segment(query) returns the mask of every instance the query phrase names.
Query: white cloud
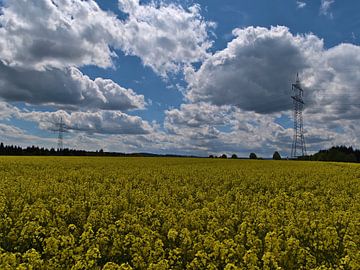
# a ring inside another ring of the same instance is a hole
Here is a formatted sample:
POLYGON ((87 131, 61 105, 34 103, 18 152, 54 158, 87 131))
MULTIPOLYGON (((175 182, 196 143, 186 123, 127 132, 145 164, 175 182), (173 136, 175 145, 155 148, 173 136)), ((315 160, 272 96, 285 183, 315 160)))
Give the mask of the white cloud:
POLYGON ((13 126, 0 123, 0 134, 8 136, 11 134, 13 136, 23 135, 24 133, 25 132, 21 129, 13 126))
POLYGON ((306 5, 306 2, 300 1, 296 1, 297 7, 297 8, 301 9, 306 7, 307 3, 306 5))
MULTIPOLYGON (((119 0, 120 9, 128 15, 123 21, 110 13, 102 11, 94 1, 64 0, 18 0, 6 0, 0 16, 0 96, 7 101, 20 101, 33 104, 48 105, 74 112, 29 112, 0 102, 1 119, 17 118, 39 123, 41 129, 48 131, 61 114, 69 129, 80 133, 71 133, 71 145, 86 145, 90 142, 109 150, 138 152, 145 151, 188 154, 229 153, 236 152, 244 155, 252 151, 265 155, 277 150, 288 153, 292 138, 292 129, 283 127, 275 122, 280 112, 287 115, 292 107, 290 96, 291 84, 299 71, 305 89, 306 109, 304 113, 306 138, 310 148, 335 144, 349 143, 359 146, 357 120, 360 115, 360 107, 355 104, 360 97, 358 91, 360 58, 359 46, 344 43, 329 49, 325 49, 321 39, 312 34, 294 35, 285 27, 274 27, 270 29, 255 27, 234 30, 235 37, 225 49, 212 55, 208 53, 211 43, 207 32, 213 25, 202 18, 199 6, 184 8, 176 4, 166 4, 160 1, 143 4, 136 0, 119 0), (189 103, 165 112, 164 131, 136 116, 131 116, 120 111, 145 108, 146 104, 142 95, 137 95, 133 90, 124 88, 112 81, 100 78, 93 80, 80 72, 79 67, 89 65, 112 67, 115 54, 112 48, 123 50, 127 54, 139 57, 143 63, 162 76, 179 71, 186 66, 186 78, 189 86, 185 93, 189 103), (202 62, 200 69, 196 70, 188 65, 195 62, 202 62)), ((1 130, 22 141, 30 137, 21 129, 1 124, 1 130)), ((321 14, 331 16, 332 1, 322 1, 321 14)), ((297 0, 298 8, 304 7, 305 2, 297 0)))
POLYGON ((45 138, 29 134, 24 130, 15 126, 6 124, 0 123, 0 138, 1 136, 0 142, 2 142, 6 145, 21 145, 22 147, 26 147, 30 145, 30 144, 35 145, 39 145, 47 147, 53 147, 56 143, 56 138, 45 138))
POLYGON ((5 0, 1 10, 0 23, 0 56, 2 61, 12 66, 18 66, 41 70, 51 67, 61 68, 71 66, 95 65, 101 67, 112 67, 112 57, 116 55, 111 50, 109 46, 115 44, 114 40, 119 34, 119 22, 114 15, 102 11, 95 1, 45 0, 5 0))
MULTIPOLYGON (((167 113, 166 124, 178 133, 187 132, 184 123, 189 129, 198 112, 207 119, 195 121, 195 127, 216 128, 219 132, 210 145, 216 142, 226 149, 226 144, 236 149, 241 148, 234 138, 241 138, 241 142, 246 142, 243 146, 252 146, 269 154, 271 146, 289 153, 292 139, 292 129, 280 127, 277 123, 275 115, 279 113, 290 116, 290 128, 292 119, 291 84, 294 80, 297 72, 299 72, 305 94, 305 136, 310 152, 338 144, 345 144, 360 147, 360 141, 357 136, 357 122, 360 116, 359 91, 360 79, 360 47, 352 44, 342 44, 328 49, 324 47, 322 40, 312 34, 294 35, 285 27, 259 28, 250 27, 234 30, 235 37, 224 50, 217 52, 205 61, 198 70, 188 69, 186 75, 189 85, 186 96, 192 104, 184 105, 167 113), (230 110, 222 120, 228 130, 219 127, 213 117, 220 113, 226 106, 234 106, 240 108, 241 113, 230 110), (207 107, 203 108, 205 114, 201 114, 201 106, 205 101, 214 105, 213 114, 207 112, 207 107), (241 118, 241 125, 233 124, 241 118)), ((207 149, 218 149, 214 144, 207 149)), ((190 132, 197 132, 193 127, 190 132)), ((198 133, 202 134, 201 128, 198 133)))
POLYGON ((203 101, 212 103, 216 105, 234 105, 244 110, 255 111, 261 113, 268 113, 287 110, 292 107, 289 97, 291 84, 294 80, 297 72, 302 72, 311 67, 312 59, 317 53, 322 51, 323 45, 322 41, 312 34, 302 35, 292 35, 287 27, 277 26, 269 29, 258 27, 251 27, 233 30, 235 37, 224 50, 217 52, 203 63, 199 70, 189 68, 186 72, 186 78, 189 84, 187 98, 194 102, 203 101))
POLYGON ((312 101, 308 107, 309 114, 316 115, 327 122, 338 120, 354 120, 360 117, 360 94, 359 90, 360 80, 360 47, 352 44, 342 44, 323 51, 318 61, 314 64, 313 71, 308 74, 306 82, 310 92, 307 96, 312 101))
POLYGON ((127 54, 138 56, 144 64, 163 76, 170 72, 178 72, 183 65, 203 60, 208 55, 207 50, 212 46, 208 38, 208 29, 214 25, 205 21, 201 15, 199 5, 194 5, 185 9, 179 5, 151 2, 145 5, 141 5, 138 0, 119 0, 119 6, 123 12, 128 13, 128 19, 120 20, 112 13, 103 11, 95 1, 65 0, 5 0, 0 14, 0 60, 7 65, 39 70, 50 68, 79 67, 87 65, 93 65, 104 68, 113 66, 113 58, 117 56, 112 48, 123 50, 127 54))
POLYGON ((151 125, 137 116, 131 116, 121 112, 108 111, 86 112, 76 112, 68 113, 64 111, 48 112, 33 111, 33 112, 20 112, 18 118, 25 120, 37 122, 40 129, 47 130, 53 130, 57 128, 57 124, 60 122, 61 117, 68 131, 74 131, 85 132, 91 134, 147 134, 152 132, 153 128, 151 125))
POLYGON ((166 118, 165 121, 165 125, 172 125, 192 127, 196 128, 201 126, 205 124, 218 125, 226 125, 229 121, 228 116, 231 111, 231 107, 219 107, 206 103, 201 103, 199 104, 182 104, 180 109, 173 109, 165 111, 166 118))
POLYGON ((321 0, 320 13, 320 14, 328 16, 332 18, 333 16, 333 15, 330 11, 332 4, 336 3, 335 2, 335 0, 321 0))
POLYGON ((137 95, 133 90, 123 88, 111 80, 100 78, 92 80, 81 72, 77 67, 87 65, 94 65, 100 67, 112 67, 112 58, 116 54, 109 48, 116 45, 121 34, 122 25, 115 15, 102 11, 95 1, 46 0, 28 1, 6 0, 1 8, 0 19, 0 97, 7 101, 19 101, 31 104, 43 104, 73 110, 89 109, 116 110, 143 109, 146 105, 143 95, 137 95))
POLYGON ((46 104, 69 109, 90 109, 94 110, 101 109, 116 110, 143 109, 146 105, 143 95, 137 95, 133 90, 123 88, 111 80, 99 78, 92 80, 75 67, 71 67, 64 69, 49 69, 44 71, 30 70, 17 67, 10 67, 0 63, 0 97, 8 101, 20 101, 32 104, 46 104))
MULTIPOLYGON (((178 109, 167 110, 164 125, 168 133, 165 136, 174 143, 166 146, 175 151, 187 151, 199 154, 205 156, 211 154, 220 154, 224 153, 229 154, 235 153, 242 156, 247 156, 251 152, 255 152, 264 157, 270 157, 274 151, 278 151, 285 157, 290 155, 293 136, 292 123, 288 127, 284 127, 280 124, 278 119, 281 117, 292 122, 292 117, 290 112, 271 114, 266 115, 223 106, 221 107, 204 103, 196 104, 184 104, 178 109), (180 144, 182 149, 176 149, 175 143, 180 144)), ((360 145, 360 141, 357 135, 360 130, 354 121, 350 120, 342 120, 329 122, 323 121, 322 114, 314 115, 305 111, 304 115, 305 121, 305 136, 308 153, 313 153, 321 149, 325 149, 335 145, 360 145)), ((160 138, 156 141, 161 142, 160 138)))
POLYGON ((305 94, 306 107, 309 112, 330 115, 332 119, 346 119, 359 117, 360 106, 353 101, 360 99, 358 88, 360 84, 360 46, 349 44, 342 44, 328 49, 324 48, 323 41, 312 34, 300 35, 292 35, 286 27, 258 28, 249 27, 235 30, 236 37, 228 45, 226 49, 217 52, 203 63, 199 70, 187 69, 187 79, 189 83, 187 98, 193 102, 203 101, 218 105, 233 105, 245 110, 266 114, 286 111, 292 109, 291 94, 291 85, 294 81, 297 72, 299 72, 305 94))
POLYGON ((195 152, 205 155, 212 153, 218 154, 226 152, 228 154, 235 153, 247 156, 250 151, 255 151, 266 155, 274 150, 281 150, 285 153, 291 145, 291 130, 288 130, 275 123, 276 115, 263 115, 252 112, 246 112, 230 106, 221 106, 211 105, 207 103, 199 103, 195 104, 185 104, 181 105, 180 109, 174 109, 166 111, 166 117, 164 126, 171 136, 181 138, 183 145, 191 146, 195 152), (277 144, 278 140, 282 143, 277 144))
MULTIPOLYGON (((74 148, 93 150, 102 148, 109 151, 130 152, 147 152, 198 155, 206 156, 210 154, 218 155, 225 153, 229 155, 233 153, 242 156, 247 156, 251 152, 256 152, 259 156, 270 157, 274 151, 279 151, 284 158, 290 154, 293 131, 291 127, 286 128, 276 122, 279 117, 291 117, 290 112, 267 115, 244 111, 230 106, 217 106, 205 103, 183 104, 180 108, 166 111, 166 116, 164 124, 165 131, 161 131, 156 124, 150 124, 138 118, 119 113, 102 111, 98 112, 79 112, 67 113, 63 111, 45 112, 22 110, 10 105, 5 106, 9 111, 13 110, 11 117, 27 121, 36 122, 42 130, 48 131, 54 129, 61 116, 71 132, 65 135, 65 146, 74 148)), ((321 114, 312 114, 305 112, 305 134, 309 153, 338 144, 359 145, 358 134, 360 130, 353 120, 332 121, 332 127, 321 121, 321 114), (343 128, 339 131, 339 127, 343 128)), ((29 136, 42 145, 50 147, 56 146, 56 133, 53 138, 42 141, 22 130, 20 135, 14 131, 21 129, 15 128, 5 136, 6 142, 12 141, 12 134, 22 142, 29 136)))
POLYGON ((5 102, 0 101, 0 119, 3 120, 8 120, 12 118, 12 117, 18 113, 19 109, 5 102))
POLYGON ((139 56, 145 65, 150 67, 157 72, 164 76, 169 72, 176 72, 180 70, 183 65, 204 60, 208 55, 207 51, 212 45, 208 38, 208 28, 213 26, 213 23, 206 22, 204 18, 200 15, 200 8, 197 4, 192 6, 187 9, 175 4, 166 4, 163 2, 152 2, 146 5, 141 5, 139 0, 119 0, 119 5, 121 10, 128 14, 128 17, 123 24, 123 35, 120 42, 123 50, 129 54, 139 56))
POLYGON ((19 101, 31 104, 49 105, 70 110, 116 110, 143 109, 146 104, 142 95, 137 95, 133 90, 124 88, 112 81, 100 78, 93 80, 80 72, 79 67, 93 65, 104 68, 113 66, 113 58, 117 56, 112 48, 122 49, 126 54, 138 56, 145 64, 164 77, 169 73, 180 71, 184 65, 202 60, 208 56, 207 50, 211 47, 207 31, 212 24, 205 21, 201 15, 199 6, 195 5, 185 8, 175 4, 151 3, 144 5, 135 0, 119 1, 119 7, 128 14, 128 18, 123 20, 117 18, 115 14, 101 10, 96 1, 64 0, 5 0, 0 13, 0 97, 7 101, 19 101))

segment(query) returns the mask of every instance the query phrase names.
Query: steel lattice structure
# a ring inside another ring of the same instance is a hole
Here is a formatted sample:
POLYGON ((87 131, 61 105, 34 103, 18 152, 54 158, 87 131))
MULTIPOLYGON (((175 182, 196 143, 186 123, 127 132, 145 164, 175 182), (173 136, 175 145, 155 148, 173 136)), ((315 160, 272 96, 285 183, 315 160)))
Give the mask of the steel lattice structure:
POLYGON ((291 98, 293 99, 294 109, 294 133, 291 153, 291 157, 294 158, 307 155, 304 135, 303 124, 303 108, 305 104, 303 100, 304 92, 301 86, 300 79, 297 73, 297 78, 295 84, 292 84, 292 90, 294 94, 291 98))
POLYGON ((63 136, 66 131, 67 133, 67 128, 64 122, 63 123, 63 118, 61 117, 59 122, 55 124, 56 128, 57 129, 52 129, 53 131, 58 132, 58 151, 62 151, 63 149, 63 136))

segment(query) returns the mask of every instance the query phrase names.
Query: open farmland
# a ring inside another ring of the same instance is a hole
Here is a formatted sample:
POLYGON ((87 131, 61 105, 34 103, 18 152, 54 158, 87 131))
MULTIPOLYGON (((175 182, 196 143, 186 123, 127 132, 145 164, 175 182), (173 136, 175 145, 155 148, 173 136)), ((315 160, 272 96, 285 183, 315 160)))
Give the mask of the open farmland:
POLYGON ((278 161, 225 160, 219 159, 141 158, 24 157, 1 157, 0 162, 0 269, 360 269, 360 166, 354 164, 278 161))

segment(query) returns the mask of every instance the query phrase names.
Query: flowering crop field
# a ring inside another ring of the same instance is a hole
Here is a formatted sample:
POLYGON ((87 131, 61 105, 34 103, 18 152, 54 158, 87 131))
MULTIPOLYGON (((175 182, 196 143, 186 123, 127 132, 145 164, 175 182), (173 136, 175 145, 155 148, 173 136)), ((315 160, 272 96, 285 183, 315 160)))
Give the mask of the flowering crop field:
POLYGON ((355 164, 279 161, 224 160, 218 159, 54 157, 0 157, 0 269, 331 269, 360 269, 360 166, 355 164))

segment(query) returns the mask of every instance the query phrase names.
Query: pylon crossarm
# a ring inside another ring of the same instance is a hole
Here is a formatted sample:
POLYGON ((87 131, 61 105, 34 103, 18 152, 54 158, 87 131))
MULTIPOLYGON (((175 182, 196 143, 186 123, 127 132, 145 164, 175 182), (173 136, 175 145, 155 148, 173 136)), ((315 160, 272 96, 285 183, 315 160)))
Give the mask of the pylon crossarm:
POLYGON ((302 103, 300 104, 305 104, 303 100, 298 96, 291 96, 291 98, 297 102, 302 103))

